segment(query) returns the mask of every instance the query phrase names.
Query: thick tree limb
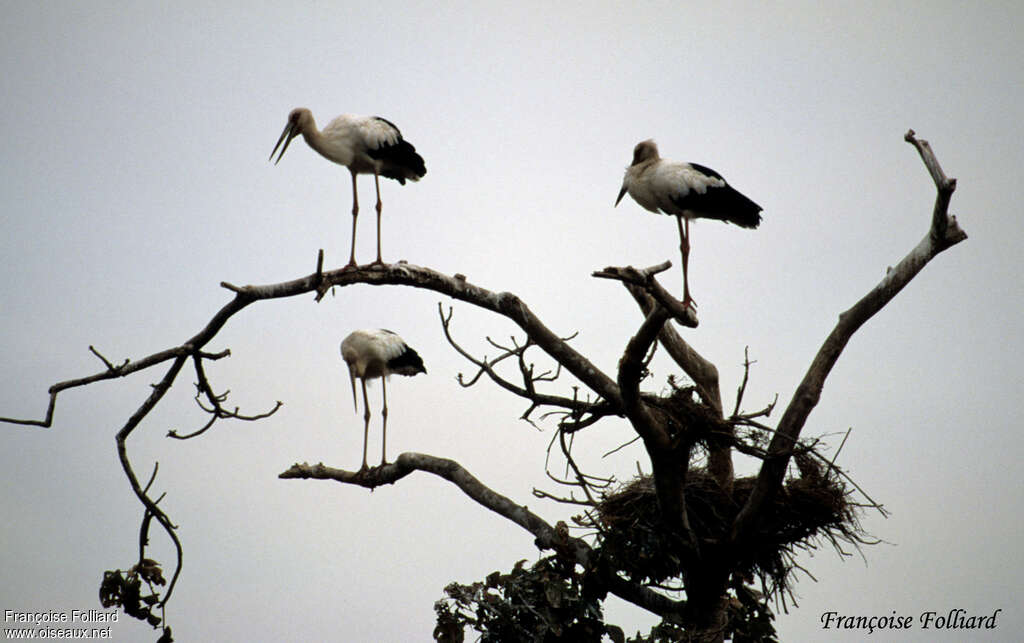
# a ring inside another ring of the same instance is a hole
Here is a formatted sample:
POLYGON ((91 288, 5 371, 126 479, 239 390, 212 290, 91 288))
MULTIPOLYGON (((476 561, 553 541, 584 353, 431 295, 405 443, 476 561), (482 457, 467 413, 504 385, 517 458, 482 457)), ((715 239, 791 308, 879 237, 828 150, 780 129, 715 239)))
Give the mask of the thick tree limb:
MULTIPOLYGON (((131 374, 168 361, 172 363, 159 383, 153 386, 149 395, 118 433, 116 439, 119 459, 133 491, 148 513, 160 523, 174 544, 177 554, 177 566, 161 603, 166 605, 182 568, 182 548, 173 524, 140 485, 127 454, 127 438, 170 389, 185 363, 191 357, 215 359, 229 355, 227 351, 215 354, 201 352, 234 314, 256 301, 289 297, 316 292, 318 301, 331 287, 356 283, 405 285, 433 290, 506 316, 519 325, 534 342, 613 407, 621 405, 617 384, 546 327, 515 294, 507 292, 495 293, 469 283, 461 275, 450 277, 430 269, 404 263, 324 272, 319 261, 315 274, 295 280, 261 286, 238 286, 225 282, 220 285, 236 294, 233 299, 222 307, 199 332, 181 345, 132 361, 128 360, 117 366, 92 349, 104 364, 105 370, 86 377, 59 382, 49 388, 50 399, 45 417, 42 421, 0 417, 0 421, 15 424, 48 427, 52 425, 57 394, 64 390, 131 374)), ((201 388, 206 377, 198 370, 201 388)))
POLYGON ((395 462, 360 471, 348 471, 322 465, 296 464, 277 476, 282 479, 311 479, 331 480, 365 487, 371 489, 396 482, 417 470, 433 474, 451 482, 477 503, 513 522, 533 534, 541 548, 558 550, 569 555, 580 564, 589 562, 593 550, 582 540, 571 538, 564 542, 558 537, 553 527, 526 507, 517 504, 483 484, 456 461, 420 453, 408 452, 400 454, 395 462))
MULTIPOLYGON (((659 341, 673 359, 694 383, 702 399, 711 406, 719 417, 723 417, 723 411, 718 372, 714 364, 704 358, 685 341, 671 324, 665 324, 661 327, 658 337, 659 341)), ((727 491, 732 488, 734 476, 731 450, 729 446, 733 441, 731 435, 726 435, 719 445, 711 445, 709 449, 708 462, 708 470, 722 488, 727 491)), ((648 290, 629 282, 623 283, 644 314, 648 316, 658 303, 648 290)))
MULTIPOLYGON (((720 414, 722 413, 722 401, 720 392, 718 371, 714 364, 703 357, 685 341, 676 329, 671 324, 665 324, 661 329, 658 336, 659 341, 676 363, 696 385, 703 399, 720 414)), ((647 291, 631 284, 625 284, 626 288, 636 301, 641 311, 645 316, 649 314, 657 302, 647 291)))
POLYGON ((500 314, 515 322, 532 340, 574 376, 598 395, 617 406, 621 404, 618 388, 613 380, 544 325, 541 321, 518 296, 510 292, 496 293, 474 285, 460 275, 450 277, 431 269, 406 263, 400 263, 356 270, 337 270, 324 273, 318 297, 322 297, 332 286, 343 286, 352 283, 363 283, 373 285, 405 285, 428 289, 500 314))
POLYGON ((0 422, 51 427, 57 392, 117 377, 123 377, 166 361, 196 354, 208 359, 215 359, 228 353, 210 354, 199 352, 235 313, 256 301, 292 297, 316 291, 318 301, 332 287, 360 283, 372 285, 406 285, 435 291, 503 315, 519 325, 535 343, 598 395, 617 407, 621 404, 616 383, 543 324, 522 300, 509 291, 496 293, 469 283, 461 274, 451 277, 430 269, 402 262, 380 266, 365 266, 360 268, 316 273, 296 280, 259 286, 237 286, 223 281, 221 286, 235 293, 235 297, 217 312, 204 329, 183 344, 112 368, 105 358, 106 370, 86 377, 59 382, 50 387, 50 403, 44 420, 28 420, 0 417, 0 422))
POLYGON ((436 475, 454 484, 475 502, 520 526, 534 536, 536 545, 542 549, 550 549, 587 569, 597 571, 612 593, 647 610, 663 616, 681 613, 686 602, 672 600, 642 585, 623 580, 614 570, 606 568, 586 542, 552 526, 527 508, 490 489, 454 460, 419 453, 407 452, 399 455, 395 462, 366 470, 353 472, 317 464, 295 464, 277 476, 282 479, 309 479, 332 480, 347 484, 352 484, 372 489, 381 485, 394 483, 415 471, 422 471, 436 475))
POLYGON ((938 194, 928 234, 869 292, 848 310, 841 314, 838 323, 822 345, 785 411, 769 446, 768 455, 761 467, 756 485, 733 525, 731 540, 735 543, 743 542, 759 522, 761 512, 781 485, 791 456, 807 418, 818 402, 826 379, 849 340, 860 327, 894 298, 920 271, 932 259, 944 250, 968 238, 954 218, 947 213, 949 198, 955 188, 955 180, 946 178, 927 143, 916 138, 911 129, 904 138, 917 148, 936 184, 938 194))
POLYGON ((634 337, 630 339, 619 362, 618 381, 624 412, 650 448, 665 449, 669 448, 670 438, 662 425, 651 417, 648 409, 641 403, 639 386, 644 370, 644 357, 657 337, 661 328, 669 318, 669 312, 659 305, 649 313, 634 337))
POLYGON ((623 410, 638 434, 642 437, 653 468, 656 493, 661 511, 667 525, 688 543, 691 557, 699 550, 697 538, 689 523, 685 492, 690 456, 690 444, 676 445, 666 426, 640 398, 639 383, 641 378, 643 357, 657 338, 670 316, 670 312, 658 304, 652 308, 634 337, 629 341, 619 364, 618 382, 623 402, 623 410))

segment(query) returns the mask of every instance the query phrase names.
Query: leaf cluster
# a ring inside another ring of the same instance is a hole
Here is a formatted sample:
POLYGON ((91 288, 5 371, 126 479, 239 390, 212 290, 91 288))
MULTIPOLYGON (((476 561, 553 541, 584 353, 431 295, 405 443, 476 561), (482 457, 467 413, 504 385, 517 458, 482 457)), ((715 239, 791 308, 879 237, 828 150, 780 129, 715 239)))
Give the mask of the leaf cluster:
POLYGON ((599 597, 588 590, 580 575, 555 556, 543 558, 527 570, 524 559, 517 562, 510 573, 492 572, 484 581, 465 585, 453 583, 445 588, 446 597, 436 603, 437 625, 434 631, 435 640, 447 643, 461 643, 464 639, 464 629, 468 625, 481 634, 481 643, 497 643, 505 641, 527 640, 548 643, 567 642, 598 643, 606 633, 619 643, 624 641, 621 629, 604 624, 599 597))
MULTIPOLYGON (((161 586, 166 584, 160 564, 153 560, 145 558, 124 573, 120 569, 105 571, 99 592, 100 602, 104 608, 119 607, 129 616, 145 621, 155 628, 161 625, 162 618, 154 613, 160 602, 159 594, 152 589, 155 584, 161 586), (142 585, 144 580, 150 591, 144 595, 142 585)), ((172 639, 170 629, 165 627, 158 643, 171 643, 172 639)))

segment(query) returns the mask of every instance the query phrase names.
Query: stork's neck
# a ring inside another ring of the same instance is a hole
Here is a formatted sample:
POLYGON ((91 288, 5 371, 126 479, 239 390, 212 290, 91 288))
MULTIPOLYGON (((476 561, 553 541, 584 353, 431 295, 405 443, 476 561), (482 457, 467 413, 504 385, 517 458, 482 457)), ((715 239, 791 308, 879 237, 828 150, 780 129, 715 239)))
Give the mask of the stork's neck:
POLYGON ((320 154, 325 156, 324 137, 318 128, 311 114, 304 123, 301 131, 304 139, 309 146, 320 154))

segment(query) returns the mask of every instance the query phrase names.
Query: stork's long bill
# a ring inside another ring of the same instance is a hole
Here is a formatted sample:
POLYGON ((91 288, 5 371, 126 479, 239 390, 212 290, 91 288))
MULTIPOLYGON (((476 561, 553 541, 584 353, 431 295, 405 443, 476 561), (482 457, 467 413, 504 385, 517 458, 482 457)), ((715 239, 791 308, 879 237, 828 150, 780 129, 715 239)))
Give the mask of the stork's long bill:
POLYGON ((293 139, 299 134, 297 124, 290 119, 284 129, 268 160, 272 160, 279 147, 281 147, 280 153, 275 161, 274 160, 275 165, 280 161, 284 154, 292 139, 293 139), (284 143, 282 148, 282 142, 284 143))
POLYGON ((355 372, 350 363, 349 369, 352 392, 354 406, 354 410, 358 413, 358 406, 355 381, 356 377, 355 372))
POLYGON ((613 207, 617 207, 619 203, 626 194, 628 190, 628 186, 624 184, 620 191, 613 207))

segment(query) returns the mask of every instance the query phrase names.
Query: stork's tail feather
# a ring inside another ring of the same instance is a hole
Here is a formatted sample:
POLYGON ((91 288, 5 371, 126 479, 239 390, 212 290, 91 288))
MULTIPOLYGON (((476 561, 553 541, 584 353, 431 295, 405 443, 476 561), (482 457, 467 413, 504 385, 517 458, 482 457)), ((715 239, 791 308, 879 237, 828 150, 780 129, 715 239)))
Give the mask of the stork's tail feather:
POLYGON ((379 154, 386 162, 380 173, 385 177, 397 180, 404 185, 405 180, 417 181, 426 174, 425 160, 415 151, 415 147, 403 139, 393 146, 380 150, 379 154))
POLYGON ((408 376, 412 376, 421 373, 426 373, 422 359, 416 351, 406 345, 398 356, 388 361, 388 369, 393 373, 408 376))
POLYGON ((763 208, 740 192, 727 185, 720 197, 725 201, 723 210, 727 213, 722 219, 745 228, 758 228, 762 218, 760 214, 763 208))
POLYGON ((753 207, 741 210, 737 210, 732 213, 727 220, 741 227, 753 229, 758 227, 762 219, 760 214, 761 208, 750 202, 753 207))

